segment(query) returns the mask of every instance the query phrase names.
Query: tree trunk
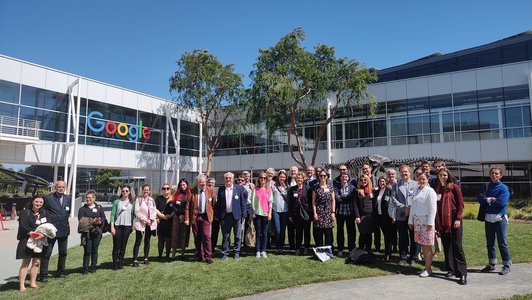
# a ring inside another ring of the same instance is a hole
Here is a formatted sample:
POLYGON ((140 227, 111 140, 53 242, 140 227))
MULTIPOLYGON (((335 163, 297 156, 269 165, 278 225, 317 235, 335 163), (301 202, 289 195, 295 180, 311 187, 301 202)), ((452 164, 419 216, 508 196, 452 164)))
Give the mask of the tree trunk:
POLYGON ((212 169, 212 162, 214 154, 214 151, 208 150, 207 153, 207 164, 205 174, 208 178, 209 177, 212 169))

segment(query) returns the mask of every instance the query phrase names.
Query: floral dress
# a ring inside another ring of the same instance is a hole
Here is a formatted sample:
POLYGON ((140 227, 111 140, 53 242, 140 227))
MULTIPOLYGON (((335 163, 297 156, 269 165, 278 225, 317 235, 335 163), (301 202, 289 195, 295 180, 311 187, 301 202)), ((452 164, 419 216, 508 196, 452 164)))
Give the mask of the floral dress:
POLYGON ((314 222, 314 227, 321 228, 333 228, 334 223, 331 214, 333 213, 332 208, 332 193, 334 192, 331 186, 328 185, 326 188, 321 188, 323 187, 316 186, 315 190, 316 196, 316 212, 318 216, 318 220, 314 222))

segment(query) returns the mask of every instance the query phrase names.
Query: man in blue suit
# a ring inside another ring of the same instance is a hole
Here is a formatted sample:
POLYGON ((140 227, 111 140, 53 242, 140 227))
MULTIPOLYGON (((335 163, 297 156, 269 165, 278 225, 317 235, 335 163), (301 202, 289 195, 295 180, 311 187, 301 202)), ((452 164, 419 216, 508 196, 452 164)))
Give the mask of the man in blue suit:
POLYGON ((43 208, 47 211, 49 222, 54 225, 57 229, 56 237, 52 239, 48 238, 48 245, 44 251, 44 255, 41 261, 40 270, 40 282, 48 282, 48 269, 49 261, 53 251, 53 248, 56 242, 58 243, 58 254, 57 277, 61 278, 66 276, 65 270, 65 266, 68 244, 67 246, 68 238, 70 233, 69 218, 72 207, 72 202, 71 197, 65 194, 66 184, 64 181, 57 181, 55 184, 55 192, 52 194, 44 197, 44 204, 43 208))
POLYGON ((229 254, 230 239, 231 229, 233 229, 234 241, 234 258, 238 260, 240 257, 241 240, 242 234, 242 219, 247 217, 247 211, 246 207, 247 201, 244 194, 244 189, 242 186, 234 184, 234 174, 228 171, 224 176, 225 185, 218 189, 217 212, 218 219, 220 219, 223 238, 222 251, 222 259, 225 260, 228 258, 229 254))

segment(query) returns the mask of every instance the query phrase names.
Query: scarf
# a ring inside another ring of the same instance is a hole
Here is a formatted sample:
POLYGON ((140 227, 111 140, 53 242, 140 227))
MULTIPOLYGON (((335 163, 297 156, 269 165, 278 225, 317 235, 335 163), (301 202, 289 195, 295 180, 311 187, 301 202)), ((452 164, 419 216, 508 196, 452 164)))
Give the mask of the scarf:
POLYGON ((442 196, 440 201, 441 203, 438 207, 436 222, 436 230, 443 233, 450 233, 452 226, 452 220, 451 205, 454 201, 454 196, 453 189, 449 189, 441 186, 438 184, 437 190, 437 194, 441 194, 442 196))

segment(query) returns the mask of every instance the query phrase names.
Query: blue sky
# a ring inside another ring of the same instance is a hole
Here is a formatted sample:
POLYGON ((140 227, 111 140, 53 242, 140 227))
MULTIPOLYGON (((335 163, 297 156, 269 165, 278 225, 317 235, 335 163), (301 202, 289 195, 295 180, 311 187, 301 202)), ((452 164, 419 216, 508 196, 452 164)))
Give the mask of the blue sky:
POLYGON ((237 72, 244 75, 245 83, 249 84, 248 77, 260 49, 272 46, 284 35, 297 27, 303 27, 307 34, 306 47, 310 49, 319 42, 335 47, 338 55, 360 60, 369 67, 384 68, 408 62, 435 52, 447 53, 490 42, 532 29, 532 0, 499 1, 426 1, 335 1, 275 1, 179 1, 95 0, 91 1, 57 0, 44 1, 8 0, 0 2, 0 54, 9 56, 164 98, 169 99, 168 80, 175 70, 175 62, 183 53, 198 48, 207 49, 225 64, 234 64, 237 72))

